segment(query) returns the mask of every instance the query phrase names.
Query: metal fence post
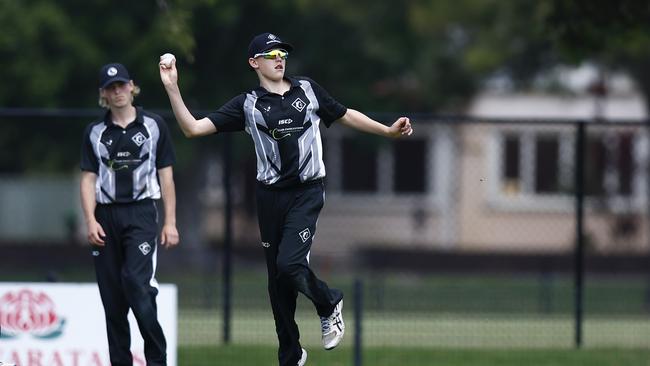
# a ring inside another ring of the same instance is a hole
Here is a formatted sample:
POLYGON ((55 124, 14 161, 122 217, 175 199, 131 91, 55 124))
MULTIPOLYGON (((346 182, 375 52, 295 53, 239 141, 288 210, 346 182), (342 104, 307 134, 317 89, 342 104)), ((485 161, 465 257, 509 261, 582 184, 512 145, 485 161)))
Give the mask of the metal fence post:
POLYGON ((576 237, 574 261, 575 289, 575 348, 581 348, 583 340, 583 298, 584 256, 584 160, 585 138, 585 122, 579 121, 576 125, 575 166, 575 183, 576 237))
POLYGON ((354 283, 354 310, 355 324, 354 329, 355 333, 354 337, 353 364, 355 366, 362 366, 362 344, 363 302, 363 284, 361 280, 357 278, 354 283))
POLYGON ((224 162, 223 169, 223 179, 225 198, 224 227, 223 259, 223 343, 226 344, 230 343, 231 337, 231 322, 232 284, 231 249, 232 251, 232 193, 231 189, 232 157, 232 138, 230 134, 225 134, 223 148, 223 158, 224 162))

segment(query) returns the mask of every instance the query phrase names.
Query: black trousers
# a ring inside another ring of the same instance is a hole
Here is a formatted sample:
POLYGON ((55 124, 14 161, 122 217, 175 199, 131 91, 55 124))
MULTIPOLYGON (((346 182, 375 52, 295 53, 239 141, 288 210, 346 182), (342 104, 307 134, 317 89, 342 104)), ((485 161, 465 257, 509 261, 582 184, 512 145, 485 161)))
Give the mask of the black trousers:
POLYGON ((257 190, 257 210, 262 243, 265 252, 268 274, 268 291, 274 317, 279 344, 278 357, 280 366, 295 366, 301 357, 300 334, 294 318, 298 292, 302 293, 313 302, 319 316, 329 316, 338 302, 343 298, 342 292, 336 289, 330 289, 327 284, 319 279, 309 267, 309 255, 316 228, 317 219, 324 202, 324 193, 322 181, 287 189, 272 189, 259 184, 257 190))
POLYGON ((130 308, 133 312, 144 341, 144 349, 147 365, 166 365, 166 341, 157 317, 157 308, 155 299, 158 293, 157 284, 155 278, 158 228, 157 211, 154 201, 144 200, 133 203, 123 204, 98 204, 94 214, 105 232, 105 247, 92 246, 97 281, 105 313, 111 366, 132 366, 130 330, 127 316, 130 308))

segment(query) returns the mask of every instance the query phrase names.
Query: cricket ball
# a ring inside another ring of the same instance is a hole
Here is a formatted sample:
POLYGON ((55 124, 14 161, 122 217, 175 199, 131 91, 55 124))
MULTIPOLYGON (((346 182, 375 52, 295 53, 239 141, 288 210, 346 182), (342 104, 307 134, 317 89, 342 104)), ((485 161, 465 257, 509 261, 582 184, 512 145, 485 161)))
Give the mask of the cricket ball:
POLYGON ((161 56, 160 55, 160 60, 159 64, 164 68, 171 68, 174 61, 175 61, 175 57, 173 54, 169 53, 166 53, 161 56))

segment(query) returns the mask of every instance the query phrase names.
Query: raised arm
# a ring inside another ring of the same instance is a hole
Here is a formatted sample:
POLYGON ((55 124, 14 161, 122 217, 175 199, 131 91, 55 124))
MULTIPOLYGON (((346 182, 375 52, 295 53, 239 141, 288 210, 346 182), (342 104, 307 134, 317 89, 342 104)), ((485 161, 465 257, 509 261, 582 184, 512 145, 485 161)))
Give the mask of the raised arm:
POLYGON ((390 126, 385 125, 372 119, 363 113, 353 109, 348 108, 346 112, 340 120, 343 124, 350 127, 361 131, 379 135, 382 136, 395 138, 407 135, 411 135, 413 131, 408 117, 400 117, 390 126))
POLYGON ((173 112, 178 123, 185 136, 189 138, 203 136, 216 133, 217 129, 210 119, 206 117, 198 120, 193 116, 186 106, 182 98, 178 84, 178 74, 174 60, 169 68, 161 63, 159 65, 160 77, 167 93, 172 107, 173 112))

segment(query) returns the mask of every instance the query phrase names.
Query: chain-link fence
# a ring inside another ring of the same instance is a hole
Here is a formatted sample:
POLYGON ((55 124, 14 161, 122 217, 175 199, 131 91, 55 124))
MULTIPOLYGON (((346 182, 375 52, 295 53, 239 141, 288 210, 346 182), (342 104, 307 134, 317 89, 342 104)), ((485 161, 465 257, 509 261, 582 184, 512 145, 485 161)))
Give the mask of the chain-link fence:
MULTIPOLYGON (((612 349, 650 349, 650 240, 648 228, 650 140, 644 123, 482 119, 421 116, 413 119, 416 132, 410 139, 390 140, 363 135, 337 125, 322 131, 327 172, 326 197, 311 255, 314 270, 332 286, 344 289, 347 333, 343 344, 334 352, 321 352, 319 320, 312 305, 300 296, 297 315, 303 345, 310 353, 311 364, 429 365, 436 352, 448 350, 612 349)), ((247 134, 220 135, 194 140, 184 140, 167 111, 161 111, 170 124, 179 160, 175 168, 178 202, 178 225, 183 243, 176 249, 159 253, 159 282, 175 283, 179 290, 178 327, 179 365, 276 365, 276 335, 266 289, 266 271, 258 232, 254 198, 255 154, 247 134)), ((100 111, 4 111, 1 118, 0 201, 0 248, 3 258, 0 273, 2 280, 93 281, 92 263, 84 246, 84 229, 78 199, 78 154, 83 128, 100 111)), ((452 354, 449 365, 463 358, 462 352, 452 354)))

